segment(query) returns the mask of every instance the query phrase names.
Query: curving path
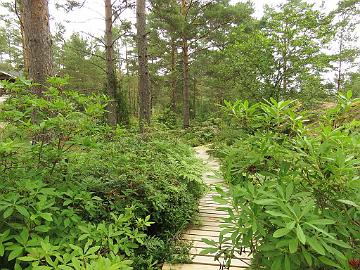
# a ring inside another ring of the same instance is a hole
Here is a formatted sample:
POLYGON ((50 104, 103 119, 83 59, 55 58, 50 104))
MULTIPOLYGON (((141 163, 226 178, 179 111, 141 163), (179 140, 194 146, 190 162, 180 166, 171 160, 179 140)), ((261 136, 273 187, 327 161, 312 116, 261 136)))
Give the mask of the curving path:
MULTIPOLYGON (((182 235, 182 238, 193 242, 193 246, 190 252, 192 256, 192 263, 188 264, 176 264, 172 265, 164 263, 163 270, 214 270, 225 269, 220 266, 219 262, 214 260, 214 258, 211 254, 207 255, 199 255, 200 251, 207 245, 200 240, 203 238, 211 239, 217 241, 221 230, 220 225, 223 221, 222 219, 228 215, 227 212, 221 211, 217 209, 220 205, 213 201, 212 197, 217 193, 214 190, 214 185, 225 185, 224 180, 220 177, 219 162, 215 159, 214 159, 207 153, 208 149, 206 146, 195 147, 197 157, 202 160, 207 165, 208 169, 203 175, 204 182, 210 187, 210 191, 200 200, 199 207, 199 217, 201 225, 191 228, 182 235)), ((232 260, 232 265, 229 269, 239 270, 248 268, 250 263, 250 257, 243 254, 241 258, 232 260)))

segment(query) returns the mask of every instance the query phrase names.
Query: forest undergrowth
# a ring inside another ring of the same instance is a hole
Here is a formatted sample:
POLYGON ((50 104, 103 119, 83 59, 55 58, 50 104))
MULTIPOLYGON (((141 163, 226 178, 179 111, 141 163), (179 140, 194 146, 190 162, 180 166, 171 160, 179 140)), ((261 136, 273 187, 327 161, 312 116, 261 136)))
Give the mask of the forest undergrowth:
POLYGON ((359 245, 360 237, 360 203, 359 188, 360 124, 358 116, 360 105, 359 99, 353 99, 350 91, 345 94, 339 94, 337 105, 329 109, 312 113, 302 110, 299 101, 277 101, 273 99, 251 104, 247 101, 226 102, 224 109, 224 123, 214 145, 214 152, 222 161, 222 169, 225 179, 230 185, 229 193, 218 187, 219 196, 214 199, 220 203, 231 202, 232 208, 226 208, 229 214, 218 241, 203 240, 212 247, 203 252, 226 257, 228 266, 236 255, 251 251, 252 258, 251 269, 289 270, 294 269, 360 269, 359 245))
POLYGON ((107 97, 100 95, 83 95, 76 91, 63 90, 67 80, 59 78, 50 78, 51 86, 40 97, 30 93, 31 83, 22 79, 13 84, 6 84, 10 97, 1 108, 1 122, 6 123, 0 131, 0 169, 1 173, 0 194, 0 269, 105 269, 157 269, 165 259, 175 261, 187 259, 188 244, 175 241, 179 232, 189 224, 197 210, 197 203, 204 190, 201 179, 202 165, 195 157, 191 148, 171 134, 149 133, 142 135, 119 127, 115 130, 106 124, 106 113, 107 97))
POLYGON ((218 241, 203 240, 212 246, 204 252, 226 257, 229 266, 237 254, 250 250, 253 258, 251 269, 359 269, 359 153, 360 128, 357 114, 360 104, 358 99, 352 99, 351 92, 339 95, 337 105, 326 110, 310 112, 303 110, 299 101, 277 101, 273 99, 251 104, 247 101, 225 102, 221 115, 201 122, 186 130, 179 129, 179 120, 168 111, 158 116, 146 133, 139 134, 130 127, 114 129, 106 124, 107 97, 100 95, 84 95, 64 88, 68 82, 61 78, 50 78, 50 86, 42 96, 33 95, 28 90, 32 86, 30 82, 22 79, 13 84, 6 84, 11 96, 1 108, 1 122, 5 123, 0 131, 0 168, 2 177, 0 193, 0 264, 3 269, 158 269, 163 261, 176 262, 188 261, 191 244, 178 241, 179 235, 196 217, 198 200, 206 190, 201 179, 203 165, 195 157, 191 146, 212 143, 214 155, 221 159, 223 175, 230 186, 229 192, 218 189, 219 195, 214 199, 221 203, 229 200, 234 208, 228 209, 229 215, 218 241))

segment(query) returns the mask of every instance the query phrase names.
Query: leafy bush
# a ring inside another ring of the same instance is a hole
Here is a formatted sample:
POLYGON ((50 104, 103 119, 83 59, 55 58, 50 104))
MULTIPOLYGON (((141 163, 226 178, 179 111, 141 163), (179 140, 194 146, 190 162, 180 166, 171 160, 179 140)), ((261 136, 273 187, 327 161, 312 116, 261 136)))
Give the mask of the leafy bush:
POLYGON ((63 88, 67 82, 60 78, 52 78, 48 90, 41 96, 31 95, 31 83, 23 80, 7 86, 12 95, 2 108, 0 122, 7 122, 6 126, 0 129, 0 168, 2 179, 0 186, 0 266, 12 269, 130 269, 156 269, 166 256, 171 256, 171 237, 190 222, 197 207, 197 202, 203 191, 201 179, 201 164, 194 156, 192 149, 174 137, 149 135, 146 139, 121 128, 111 129, 105 122, 107 97, 97 95, 86 96, 63 88), (144 243, 149 239, 161 245, 158 256, 151 256, 149 243, 144 243))
POLYGON ((163 124, 166 128, 173 129, 178 127, 178 115, 169 108, 166 108, 162 113, 158 115, 156 119, 158 123, 163 124))
POLYGON ((89 193, 68 191, 63 192, 47 186, 42 181, 30 181, 23 182, 18 181, 14 187, 3 187, 0 201, 1 225, 0 224, 1 238, 0 247, 1 265, 20 269, 28 264, 32 265, 34 270, 41 266, 58 267, 62 269, 102 269, 95 267, 96 262, 103 261, 107 257, 107 264, 113 266, 118 265, 120 269, 130 269, 130 261, 121 260, 112 256, 123 254, 129 256, 139 244, 142 244, 145 237, 144 230, 150 224, 149 217, 144 220, 135 218, 133 208, 126 209, 125 214, 111 215, 111 220, 102 222, 95 225, 86 220, 83 215, 92 216, 95 208, 101 205, 101 199, 89 193), (89 196, 86 201, 82 199, 84 195, 89 196))
POLYGON ((157 138, 149 138, 145 140, 132 136, 116 142, 102 145, 85 153, 71 157, 72 164, 67 168, 76 179, 81 179, 87 186, 109 202, 110 211, 118 211, 130 205, 137 205, 136 214, 143 217, 150 214, 155 224, 149 229, 155 233, 172 235, 188 223, 197 208, 197 201, 201 196, 203 189, 200 173, 201 164, 193 157, 192 150, 178 141, 167 141, 157 138))
POLYGON ((204 252, 216 252, 218 256, 225 255, 230 266, 232 259, 246 250, 253 252, 252 269, 350 269, 358 259, 360 227, 358 222, 360 213, 359 180, 359 142, 360 136, 358 123, 354 121, 342 125, 339 120, 357 101, 352 101, 350 92, 347 97, 341 96, 337 107, 325 115, 319 125, 306 126, 305 113, 299 113, 295 101, 268 101, 250 106, 247 102, 227 103, 227 110, 232 116, 231 128, 235 126, 240 132, 241 138, 235 141, 222 152, 224 176, 230 184, 230 192, 220 190, 216 201, 223 203, 230 201, 234 208, 225 209, 230 213, 218 242, 206 241, 213 246, 204 252))
POLYGON ((220 119, 216 118, 211 118, 206 121, 201 122, 197 123, 193 123, 190 128, 186 129, 187 130, 180 131, 183 139, 186 143, 191 145, 193 146, 197 146, 212 143, 212 142, 215 138, 215 137, 218 132, 218 127, 220 123, 220 119))

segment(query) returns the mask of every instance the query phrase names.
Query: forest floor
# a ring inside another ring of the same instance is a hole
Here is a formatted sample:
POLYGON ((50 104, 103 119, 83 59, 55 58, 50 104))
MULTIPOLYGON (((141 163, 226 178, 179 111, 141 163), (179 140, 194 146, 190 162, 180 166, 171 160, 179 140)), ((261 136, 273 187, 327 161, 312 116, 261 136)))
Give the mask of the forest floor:
MULTIPOLYGON (((207 169, 203 174, 203 180, 209 188, 209 192, 200 200, 199 207, 199 220, 198 225, 193 226, 182 235, 182 239, 187 240, 192 242, 192 247, 190 251, 192 262, 185 264, 164 264, 163 270, 212 270, 227 269, 222 267, 223 260, 217 261, 214 260, 214 254, 200 255, 200 253, 205 247, 210 247, 201 240, 204 238, 211 240, 218 241, 221 229, 220 225, 224 223, 224 219, 228 216, 227 212, 217 209, 222 206, 229 207, 229 205, 220 205, 213 200, 213 196, 217 194, 215 190, 215 186, 220 186, 224 189, 226 189, 226 185, 221 175, 219 161, 211 157, 208 153, 209 148, 206 146, 195 147, 196 156, 203 161, 207 168, 207 169)), ((231 265, 230 269, 245 269, 249 267, 250 263, 250 257, 243 253, 239 258, 233 259, 231 265)))

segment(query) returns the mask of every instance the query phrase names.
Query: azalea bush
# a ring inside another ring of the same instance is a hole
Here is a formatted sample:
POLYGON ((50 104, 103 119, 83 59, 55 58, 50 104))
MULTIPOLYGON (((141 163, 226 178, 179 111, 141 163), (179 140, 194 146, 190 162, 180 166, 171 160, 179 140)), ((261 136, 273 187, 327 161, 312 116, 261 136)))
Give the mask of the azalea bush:
POLYGON ((359 105, 358 100, 352 100, 350 92, 345 95, 340 95, 337 106, 319 116, 316 123, 307 123, 307 113, 300 110, 299 104, 294 101, 279 101, 271 100, 251 105, 246 101, 226 104, 225 112, 228 113, 230 134, 238 132, 239 139, 225 140, 228 146, 219 143, 216 149, 223 162, 222 168, 226 179, 230 185, 229 191, 218 189, 219 195, 214 199, 221 203, 231 202, 232 208, 226 208, 229 214, 218 241, 205 240, 211 247, 203 253, 215 253, 217 257, 224 255, 229 266, 232 260, 245 252, 250 252, 252 256, 252 269, 359 269, 360 215, 359 176, 360 136, 359 121, 339 121, 355 106, 359 105))
POLYGON ((0 185, 0 265, 7 269, 158 269, 162 262, 176 250, 172 237, 188 225, 197 209, 197 203, 204 190, 201 179, 202 167, 191 148, 172 136, 149 135, 145 137, 119 127, 111 128, 106 123, 106 107, 108 100, 106 96, 96 94, 88 96, 69 90, 66 80, 59 78, 50 78, 47 90, 40 97, 31 93, 31 83, 23 79, 6 86, 11 97, 1 107, 0 122, 4 123, 0 130, 0 170, 2 178, 0 185))

